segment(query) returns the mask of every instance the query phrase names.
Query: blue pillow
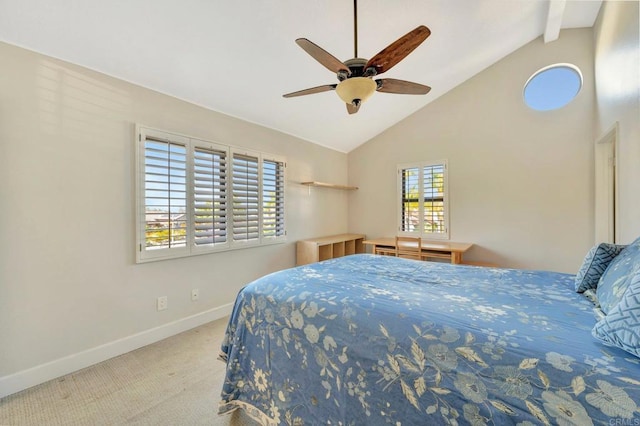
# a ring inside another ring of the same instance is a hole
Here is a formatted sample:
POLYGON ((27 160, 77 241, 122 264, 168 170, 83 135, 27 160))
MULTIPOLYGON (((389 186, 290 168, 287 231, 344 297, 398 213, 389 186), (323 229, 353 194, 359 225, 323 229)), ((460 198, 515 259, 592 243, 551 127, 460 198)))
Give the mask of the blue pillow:
POLYGON ((597 322, 592 330, 592 335, 606 344, 612 346, 618 347, 640 358, 640 271, 630 279, 630 283, 620 302, 611 309, 604 318, 597 322))
POLYGON ((582 265, 577 274, 575 280, 575 291, 582 294, 585 290, 591 289, 595 290, 599 280, 609 265, 614 259, 626 246, 605 243, 601 243, 591 248, 584 259, 582 265))
POLYGON ((635 273, 640 267, 640 237, 624 249, 613 260, 602 275, 597 285, 596 294, 602 310, 606 315, 615 306, 619 303, 630 283, 630 281, 635 273))

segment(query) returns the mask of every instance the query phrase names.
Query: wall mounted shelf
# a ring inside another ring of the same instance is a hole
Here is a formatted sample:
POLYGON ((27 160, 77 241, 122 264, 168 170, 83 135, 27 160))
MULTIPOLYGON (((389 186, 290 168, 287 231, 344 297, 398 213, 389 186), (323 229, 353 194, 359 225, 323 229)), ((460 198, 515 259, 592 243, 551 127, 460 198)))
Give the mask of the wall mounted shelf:
POLYGON ((339 185, 335 184, 313 181, 308 181, 306 182, 301 182, 301 184, 310 187, 322 187, 335 189, 346 190, 356 190, 359 188, 355 186, 339 185))

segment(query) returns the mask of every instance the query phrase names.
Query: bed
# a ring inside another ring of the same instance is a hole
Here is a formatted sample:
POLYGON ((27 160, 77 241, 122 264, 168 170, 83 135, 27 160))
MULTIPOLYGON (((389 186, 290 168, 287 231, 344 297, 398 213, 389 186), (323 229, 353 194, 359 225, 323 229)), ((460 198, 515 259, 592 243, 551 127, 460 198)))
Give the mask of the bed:
MULTIPOLYGON (((591 334, 597 319, 592 301, 577 292, 576 275, 551 272, 490 268, 410 260, 362 253, 269 274, 250 284, 238 294, 221 349, 221 359, 228 364, 218 412, 222 414, 241 408, 263 425, 329 424, 334 425, 511 424, 640 425, 640 358, 625 348, 605 343, 591 334)), ((640 287, 640 278, 629 287, 640 287)))

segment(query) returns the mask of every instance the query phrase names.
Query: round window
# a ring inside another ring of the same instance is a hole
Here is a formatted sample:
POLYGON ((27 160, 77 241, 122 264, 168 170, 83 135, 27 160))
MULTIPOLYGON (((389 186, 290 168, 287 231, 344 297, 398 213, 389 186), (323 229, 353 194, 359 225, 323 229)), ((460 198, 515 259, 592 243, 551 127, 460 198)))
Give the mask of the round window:
POLYGON ((545 111, 557 109, 566 105, 576 97, 582 86, 583 78, 579 68, 574 65, 561 63, 548 66, 541 69, 534 73, 527 81, 525 85, 523 94, 525 102, 529 107, 536 110, 545 111))

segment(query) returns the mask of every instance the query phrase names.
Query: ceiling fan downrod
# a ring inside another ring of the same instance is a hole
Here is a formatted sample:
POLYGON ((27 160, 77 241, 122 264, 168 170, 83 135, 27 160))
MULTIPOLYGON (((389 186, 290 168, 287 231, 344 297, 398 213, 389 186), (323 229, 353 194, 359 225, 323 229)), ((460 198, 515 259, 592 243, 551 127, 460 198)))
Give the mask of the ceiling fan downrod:
POLYGON ((358 51, 357 46, 358 46, 357 25, 357 0, 354 0, 354 58, 358 58, 358 51))

